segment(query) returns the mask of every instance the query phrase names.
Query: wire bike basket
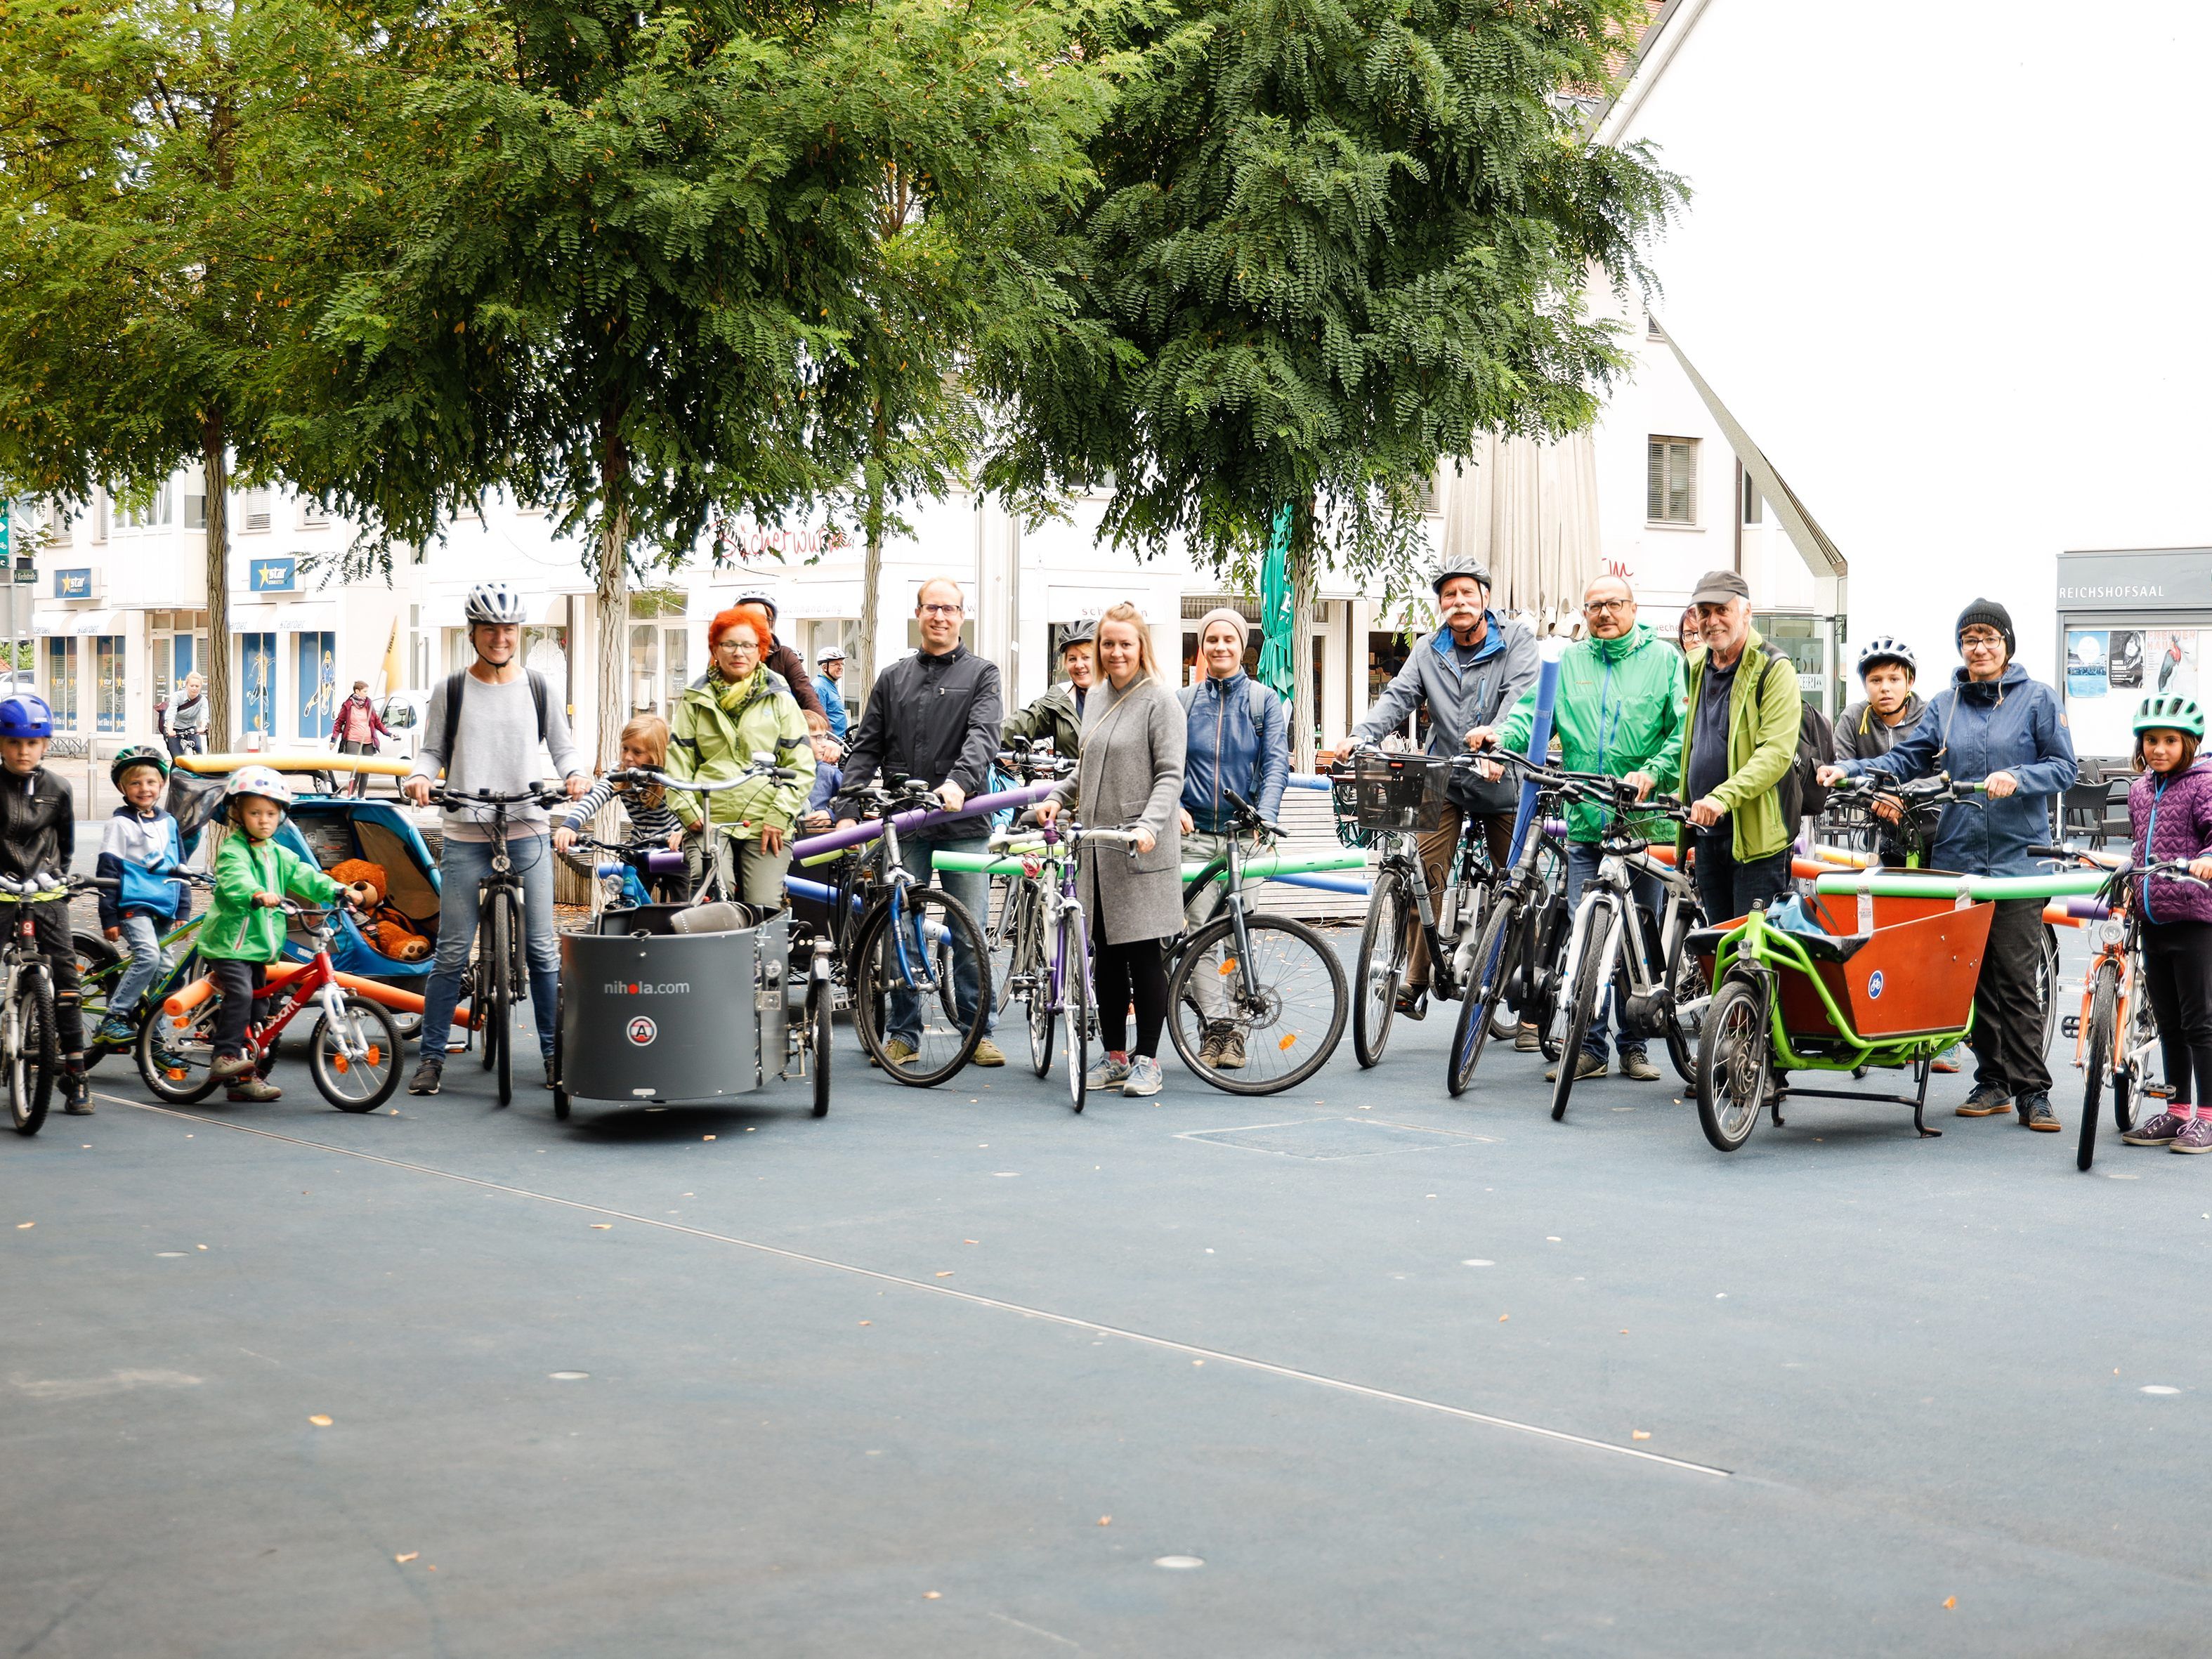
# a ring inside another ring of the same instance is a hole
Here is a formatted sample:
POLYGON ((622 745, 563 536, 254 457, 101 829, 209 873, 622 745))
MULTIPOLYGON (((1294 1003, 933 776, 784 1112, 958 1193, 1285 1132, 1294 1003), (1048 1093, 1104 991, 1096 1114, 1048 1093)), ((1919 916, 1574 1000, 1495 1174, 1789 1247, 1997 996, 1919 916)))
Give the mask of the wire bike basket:
POLYGON ((1376 845, 1389 834, 1428 832, 1442 827, 1449 807, 1447 791, 1453 770, 1450 757, 1410 754, 1362 753, 1354 757, 1348 769, 1331 775, 1331 793, 1340 839, 1345 845, 1365 848, 1376 845))

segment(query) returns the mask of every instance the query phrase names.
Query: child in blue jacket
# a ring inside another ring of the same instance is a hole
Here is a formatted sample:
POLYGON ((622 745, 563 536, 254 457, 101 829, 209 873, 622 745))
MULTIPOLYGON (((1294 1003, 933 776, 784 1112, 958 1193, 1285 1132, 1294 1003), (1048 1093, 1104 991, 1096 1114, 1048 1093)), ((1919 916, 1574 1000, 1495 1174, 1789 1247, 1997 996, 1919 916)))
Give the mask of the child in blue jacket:
POLYGON ((136 1041, 137 1010, 146 991, 170 965, 161 945, 161 936, 176 925, 187 904, 187 888, 174 874, 181 867, 182 852, 178 822, 160 805, 170 766, 166 752, 146 744, 123 749, 111 765, 111 778, 125 798, 106 825, 98 860, 97 876, 118 883, 114 889, 100 889, 99 914, 105 937, 125 947, 131 962, 109 999, 107 1016, 94 1036, 97 1043, 123 1048, 136 1041))

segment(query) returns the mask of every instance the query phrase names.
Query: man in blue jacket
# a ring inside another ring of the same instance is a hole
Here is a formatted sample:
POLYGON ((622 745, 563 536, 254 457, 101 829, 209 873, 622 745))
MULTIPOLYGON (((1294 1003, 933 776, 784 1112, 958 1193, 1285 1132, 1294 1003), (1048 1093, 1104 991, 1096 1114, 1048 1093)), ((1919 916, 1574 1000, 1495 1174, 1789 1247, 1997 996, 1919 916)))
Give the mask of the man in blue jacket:
MULTIPOLYGON (((1275 825, 1289 773, 1287 726, 1282 698, 1244 672, 1249 625, 1240 613, 1224 606, 1200 619, 1199 650, 1205 677, 1180 693, 1188 726, 1180 825, 1185 859, 1206 862, 1224 852, 1234 826, 1237 798, 1255 809, 1265 824, 1275 825)), ((1201 1060, 1219 1069, 1238 1069, 1246 1063, 1243 1030, 1231 1022, 1210 1018, 1201 1042, 1201 1060)), ((1194 931, 1218 913, 1223 900, 1220 884, 1209 883, 1192 894, 1186 909, 1187 925, 1194 931)), ((1200 974, 1193 975, 1202 1014, 1212 1017, 1218 1005, 1220 975, 1200 974)))
MULTIPOLYGON (((2008 610, 1995 600, 1976 599, 1960 615, 1956 633, 1964 665, 1931 701, 1918 723, 1884 755, 1820 769, 1823 782, 1864 775, 1905 781, 1941 770, 1959 781, 1984 782, 1984 794, 1948 805, 1939 821, 1932 854, 1936 868, 1970 874, 2021 877, 2041 872, 2027 849, 2049 837, 2052 802, 2077 780, 2077 766, 2060 699, 2013 661, 2016 639, 2008 610)), ((1959 1115, 1996 1116, 2012 1106, 2025 1127, 2053 1133, 2062 1127, 2049 1102, 2051 1079, 2043 1052, 2043 1012, 2037 980, 2041 955, 2042 899, 1997 902, 1976 991, 1972 1048, 1978 1060, 1975 1085, 1959 1115)))
MULTIPOLYGON (((1439 756, 1464 754, 1504 720, 1537 678, 1540 658, 1533 630, 1487 608, 1492 578, 1479 564, 1445 562, 1431 580, 1443 626, 1416 642, 1405 664, 1350 736, 1353 746, 1377 744, 1425 705, 1431 723, 1428 753, 1439 756)), ((1492 864, 1503 867, 1509 859, 1519 787, 1510 778, 1458 783, 1440 828, 1419 834, 1418 856, 1428 879, 1431 905, 1438 904, 1467 817, 1471 834, 1479 827, 1492 864)), ((1399 993, 1398 1012, 1415 1020, 1425 1015, 1429 969, 1425 937, 1416 929, 1412 941, 1406 987, 1399 993)))

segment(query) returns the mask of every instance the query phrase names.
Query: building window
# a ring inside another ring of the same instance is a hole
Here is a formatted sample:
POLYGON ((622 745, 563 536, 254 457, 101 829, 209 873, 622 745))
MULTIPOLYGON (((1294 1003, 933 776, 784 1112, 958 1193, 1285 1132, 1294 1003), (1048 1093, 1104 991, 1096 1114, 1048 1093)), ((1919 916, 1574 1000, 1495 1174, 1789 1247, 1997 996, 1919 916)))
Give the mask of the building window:
POLYGON ((664 630, 663 655, 665 675, 665 709, 672 711, 689 682, 688 653, 690 634, 688 628, 671 628, 664 630))
POLYGON ((1685 438, 1653 436, 1647 442, 1647 518, 1651 523, 1693 524, 1697 521, 1697 492, 1696 484, 1698 440, 1685 438))
POLYGON ((327 528, 331 521, 329 514, 320 504, 311 500, 303 500, 298 505, 298 522, 301 528, 309 530, 327 528))
POLYGON ((172 484, 165 481, 147 495, 131 498, 126 504, 118 504, 116 512, 116 526, 120 529, 140 530, 169 526, 173 521, 174 496, 172 484))
POLYGON ((119 732, 125 729, 125 707, 126 689, 125 636, 118 635, 96 635, 91 637, 95 722, 94 729, 101 733, 119 732))
POLYGON ((1747 527, 1764 524, 1764 503, 1755 482, 1747 471, 1742 475, 1741 521, 1747 527))
POLYGON ((650 624, 633 624, 630 629, 629 668, 631 682, 631 705, 633 713, 645 712, 656 708, 659 672, 659 644, 661 629, 650 624))
POLYGON ((273 632, 258 632, 239 635, 240 723, 242 732, 260 733, 265 740, 274 731, 275 685, 277 656, 276 635, 273 632))
POLYGON ((336 715, 335 632, 304 631, 295 635, 295 694, 298 713, 297 735, 303 738, 325 738, 331 730, 336 715))
POLYGON ((52 713, 53 723, 58 729, 75 731, 78 725, 78 642, 74 637, 56 637, 47 640, 47 677, 46 698, 52 713))
POLYGON ((240 498, 241 531, 246 532, 263 532, 271 529, 271 515, 269 490, 264 488, 241 491, 240 498))

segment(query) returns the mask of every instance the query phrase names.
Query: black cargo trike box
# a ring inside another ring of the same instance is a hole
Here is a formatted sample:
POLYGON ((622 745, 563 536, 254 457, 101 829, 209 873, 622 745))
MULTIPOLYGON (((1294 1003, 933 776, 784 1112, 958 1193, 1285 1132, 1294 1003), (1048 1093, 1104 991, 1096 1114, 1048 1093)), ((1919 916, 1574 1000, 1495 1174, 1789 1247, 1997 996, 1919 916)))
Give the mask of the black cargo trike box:
POLYGON ((605 911, 595 931, 562 933, 554 1114, 565 1120, 575 1098, 635 1104, 706 1103, 730 1101, 781 1082, 811 1081, 813 1115, 828 1111, 831 996, 827 945, 818 943, 795 974, 790 957, 791 922, 787 910, 765 915, 753 907, 725 903, 698 906, 652 905, 605 911))

